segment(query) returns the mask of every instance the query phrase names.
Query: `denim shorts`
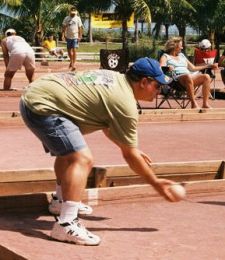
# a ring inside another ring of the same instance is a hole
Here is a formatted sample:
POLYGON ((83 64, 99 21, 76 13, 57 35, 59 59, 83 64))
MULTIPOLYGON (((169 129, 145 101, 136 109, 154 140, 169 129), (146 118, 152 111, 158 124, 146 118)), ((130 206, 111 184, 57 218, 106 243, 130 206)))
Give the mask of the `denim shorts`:
POLYGON ((29 108, 28 109, 22 100, 20 102, 20 109, 21 115, 25 123, 28 127, 39 139, 42 142, 46 152, 50 152, 54 156, 61 156, 66 155, 70 153, 79 151, 87 146, 83 136, 80 131, 79 127, 74 124, 71 120, 63 116, 57 115, 44 116, 33 113, 29 108))
POLYGON ((79 47, 79 43, 78 39, 68 39, 66 38, 67 45, 67 49, 79 48, 77 47, 79 47))

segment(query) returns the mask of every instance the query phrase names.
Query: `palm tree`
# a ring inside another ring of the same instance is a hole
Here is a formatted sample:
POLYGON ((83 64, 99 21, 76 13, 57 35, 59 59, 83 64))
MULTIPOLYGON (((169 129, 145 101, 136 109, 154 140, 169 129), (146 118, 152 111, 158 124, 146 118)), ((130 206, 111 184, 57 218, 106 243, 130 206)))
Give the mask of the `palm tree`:
POLYGON ((96 0, 91 3, 90 2, 89 0, 78 0, 76 6, 79 11, 79 12, 88 14, 88 36, 89 42, 93 42, 92 33, 91 16, 92 13, 95 13, 103 11, 108 10, 111 4, 111 0, 96 0))

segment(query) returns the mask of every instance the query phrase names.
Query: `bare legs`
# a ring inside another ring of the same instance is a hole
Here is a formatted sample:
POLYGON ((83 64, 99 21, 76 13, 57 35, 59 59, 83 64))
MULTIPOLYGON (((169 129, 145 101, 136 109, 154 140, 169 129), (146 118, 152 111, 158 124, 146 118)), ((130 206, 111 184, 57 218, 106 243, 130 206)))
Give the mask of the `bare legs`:
MULTIPOLYGON (((14 76, 16 72, 17 71, 7 71, 7 69, 4 75, 5 76, 3 85, 3 89, 6 90, 10 90, 12 81, 12 79, 14 76)), ((33 80, 34 74, 34 69, 26 69, 26 75, 29 82, 30 84, 33 80)))
POLYGON ((5 76, 3 85, 3 89, 5 90, 9 90, 11 88, 11 84, 13 76, 15 75, 16 71, 6 71, 4 75, 5 76))
POLYGON ((70 60, 70 64, 71 70, 76 70, 75 64, 76 62, 76 48, 69 48, 71 49, 67 49, 70 60))
POLYGON ((30 84, 34 79, 34 69, 26 69, 26 75, 29 82, 30 84))
POLYGON ((199 106, 195 99, 195 87, 198 86, 202 85, 203 104, 202 107, 205 108, 210 108, 210 106, 208 102, 210 94, 210 76, 207 74, 200 74, 194 75, 186 74, 179 77, 179 81, 186 89, 189 97, 191 101, 191 108, 198 108, 199 106))
POLYGON ((84 189, 86 188, 87 179, 93 165, 93 159, 90 150, 86 148, 79 151, 80 152, 75 152, 65 156, 60 156, 56 157, 55 163, 54 167, 57 179, 57 184, 61 185, 62 191, 63 201, 81 201, 84 189))

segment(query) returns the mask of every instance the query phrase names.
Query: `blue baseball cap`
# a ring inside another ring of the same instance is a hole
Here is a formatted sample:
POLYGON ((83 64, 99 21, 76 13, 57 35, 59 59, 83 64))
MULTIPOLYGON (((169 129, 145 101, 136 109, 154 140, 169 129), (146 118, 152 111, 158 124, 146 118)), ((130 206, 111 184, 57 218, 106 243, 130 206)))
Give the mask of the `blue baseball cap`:
POLYGON ((164 74, 162 70, 158 61, 154 59, 146 57, 142 57, 144 58, 140 58, 134 62, 134 63, 131 67, 131 69, 133 72, 134 73, 141 76, 151 77, 153 78, 160 83, 166 85, 164 84, 169 84, 172 80, 172 79, 164 74))

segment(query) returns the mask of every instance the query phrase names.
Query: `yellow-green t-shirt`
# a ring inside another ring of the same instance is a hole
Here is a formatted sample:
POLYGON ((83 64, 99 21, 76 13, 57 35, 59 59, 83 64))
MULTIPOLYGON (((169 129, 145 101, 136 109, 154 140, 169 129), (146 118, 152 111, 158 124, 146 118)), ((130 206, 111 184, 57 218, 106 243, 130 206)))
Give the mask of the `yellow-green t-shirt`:
POLYGON ((56 41, 55 40, 49 41, 50 40, 45 40, 43 44, 43 46, 49 50, 49 51, 56 48, 56 41))
POLYGON ((30 84, 29 87, 22 97, 26 105, 35 113, 42 115, 48 115, 55 114, 64 115, 72 120, 80 129, 83 134, 91 133, 91 132, 103 129, 108 128, 111 137, 118 142, 131 146, 137 146, 137 127, 138 115, 136 101, 132 89, 126 79, 125 75, 113 71, 105 70, 97 70, 95 71, 89 71, 81 73, 56 73, 43 76, 30 84))

